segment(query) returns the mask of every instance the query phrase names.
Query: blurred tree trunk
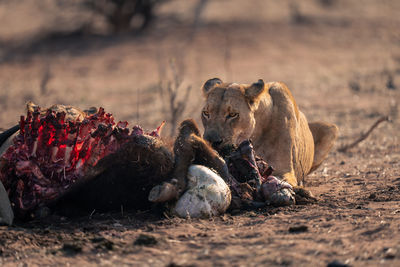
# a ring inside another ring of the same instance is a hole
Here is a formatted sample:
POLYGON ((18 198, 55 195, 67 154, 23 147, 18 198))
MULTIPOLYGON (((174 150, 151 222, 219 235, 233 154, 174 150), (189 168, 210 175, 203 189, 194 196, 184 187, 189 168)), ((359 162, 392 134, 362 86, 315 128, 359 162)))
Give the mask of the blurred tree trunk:
POLYGON ((105 17, 106 20, 109 24, 113 33, 121 33, 131 31, 141 31, 148 27, 151 21, 154 17, 153 13, 155 5, 168 1, 166 0, 89 0, 85 3, 87 7, 97 13, 105 17), (136 18, 138 23, 132 25, 132 21, 136 18))

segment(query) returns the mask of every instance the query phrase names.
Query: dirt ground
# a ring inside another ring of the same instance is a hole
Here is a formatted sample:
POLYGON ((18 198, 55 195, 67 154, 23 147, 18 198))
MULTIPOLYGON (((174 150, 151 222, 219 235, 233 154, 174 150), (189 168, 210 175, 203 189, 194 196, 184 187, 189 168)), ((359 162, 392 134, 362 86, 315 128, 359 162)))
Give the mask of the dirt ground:
POLYGON ((58 11, 49 12, 27 8, 36 1, 26 1, 26 6, 20 6, 11 1, 0 7, 0 110, 0 127, 4 129, 15 125, 27 100, 32 100, 44 107, 57 102, 81 107, 102 106, 119 119, 153 129, 161 121, 169 118, 157 89, 158 83, 171 81, 171 60, 184 80, 181 90, 189 86, 193 88, 182 118, 192 117, 200 123, 201 93, 199 88, 209 78, 218 77, 226 81, 250 83, 262 78, 266 81, 284 81, 292 91, 300 108, 310 120, 322 120, 336 123, 340 129, 340 136, 335 148, 323 165, 306 179, 306 186, 320 200, 314 204, 277 208, 271 207, 221 216, 207 220, 170 218, 147 211, 102 214, 94 213, 75 220, 54 215, 45 220, 0 227, 0 265, 5 266, 67 265, 144 266, 253 266, 257 265, 320 266, 335 264, 330 266, 400 266, 400 124, 399 113, 400 89, 400 2, 395 0, 335 0, 332 6, 324 6, 315 0, 302 1, 222 0, 209 1, 196 25, 193 18, 196 1, 171 1, 157 9, 158 18, 147 32, 138 36, 126 35, 110 36, 99 33, 76 36, 61 34, 44 37, 50 31, 59 30, 63 33, 76 27, 83 19, 71 10, 63 13, 62 19, 56 16, 58 11), (336 149, 354 140, 382 115, 389 115, 392 121, 383 123, 363 142, 343 154, 336 149), (294 4, 300 13, 295 15, 294 4))

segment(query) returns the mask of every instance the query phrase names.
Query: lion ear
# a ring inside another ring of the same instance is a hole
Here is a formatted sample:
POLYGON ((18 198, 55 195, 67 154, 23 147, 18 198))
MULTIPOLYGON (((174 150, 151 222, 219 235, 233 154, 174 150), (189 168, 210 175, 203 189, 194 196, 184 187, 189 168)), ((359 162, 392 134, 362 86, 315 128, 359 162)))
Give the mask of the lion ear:
POLYGON ((222 84, 222 80, 218 78, 214 78, 212 79, 208 79, 210 80, 206 81, 202 88, 203 94, 206 96, 210 91, 212 89, 217 85, 220 84, 222 84))
POLYGON ((250 104, 253 104, 261 95, 264 90, 265 85, 263 80, 261 79, 260 79, 255 83, 254 83, 249 87, 245 90, 245 95, 248 100, 249 100, 250 104))

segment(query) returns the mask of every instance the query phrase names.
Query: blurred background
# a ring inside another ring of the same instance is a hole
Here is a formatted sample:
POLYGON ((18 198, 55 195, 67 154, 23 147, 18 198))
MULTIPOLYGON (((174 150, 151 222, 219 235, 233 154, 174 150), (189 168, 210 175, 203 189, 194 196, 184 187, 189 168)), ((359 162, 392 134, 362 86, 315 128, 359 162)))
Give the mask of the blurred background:
MULTIPOLYGON (((390 0, 195 0, 0 0, 0 128, 5 129, 16 124, 20 115, 24 113, 25 102, 31 100, 44 108, 56 103, 73 105, 84 109, 91 106, 102 106, 118 120, 126 120, 131 124, 139 124, 148 129, 156 128, 164 119, 168 122, 164 135, 173 135, 180 120, 191 117, 200 123, 202 96, 200 88, 207 79, 217 77, 227 82, 252 83, 261 78, 267 81, 284 81, 292 91, 301 109, 310 120, 324 120, 336 123, 341 127, 341 138, 352 137, 359 129, 382 115, 391 115, 394 122, 398 122, 398 110, 400 83, 400 0, 390 0)), ((398 132, 391 125, 386 130, 394 134, 398 132)))

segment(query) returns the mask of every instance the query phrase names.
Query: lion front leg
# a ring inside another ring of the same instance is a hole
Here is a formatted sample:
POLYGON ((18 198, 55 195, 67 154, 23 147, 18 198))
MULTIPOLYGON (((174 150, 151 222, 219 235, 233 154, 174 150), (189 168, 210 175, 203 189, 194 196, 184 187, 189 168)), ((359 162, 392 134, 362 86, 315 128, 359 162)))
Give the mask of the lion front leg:
POLYGON ((293 188, 298 185, 297 179, 293 165, 293 160, 294 145, 291 139, 286 137, 290 136, 289 132, 288 132, 280 137, 283 137, 275 145, 273 149, 270 150, 275 152, 267 158, 267 162, 275 168, 274 176, 270 179, 268 178, 266 183, 263 184, 262 188, 262 192, 265 199, 270 204, 276 206, 283 206, 295 204, 295 200, 293 188))
POLYGON ((292 186, 296 186, 298 185, 296 176, 295 175, 293 170, 291 170, 291 171, 280 176, 281 180, 286 182, 290 184, 292 186))
POLYGON ((278 178, 275 180, 271 180, 270 188, 275 188, 278 190, 272 194, 272 190, 267 197, 264 193, 265 198, 269 200, 272 205, 290 205, 295 203, 293 187, 298 186, 299 177, 296 176, 296 169, 301 159, 298 156, 299 150, 303 149, 297 138, 302 129, 301 126, 301 115, 293 98, 290 92, 284 84, 280 83, 273 83, 270 87, 268 91, 272 99, 273 106, 271 118, 275 118, 271 122, 266 132, 261 135, 261 139, 259 143, 265 145, 263 153, 259 153, 266 155, 265 160, 275 168, 274 175, 278 178), (267 142, 264 141, 267 136, 267 142))

